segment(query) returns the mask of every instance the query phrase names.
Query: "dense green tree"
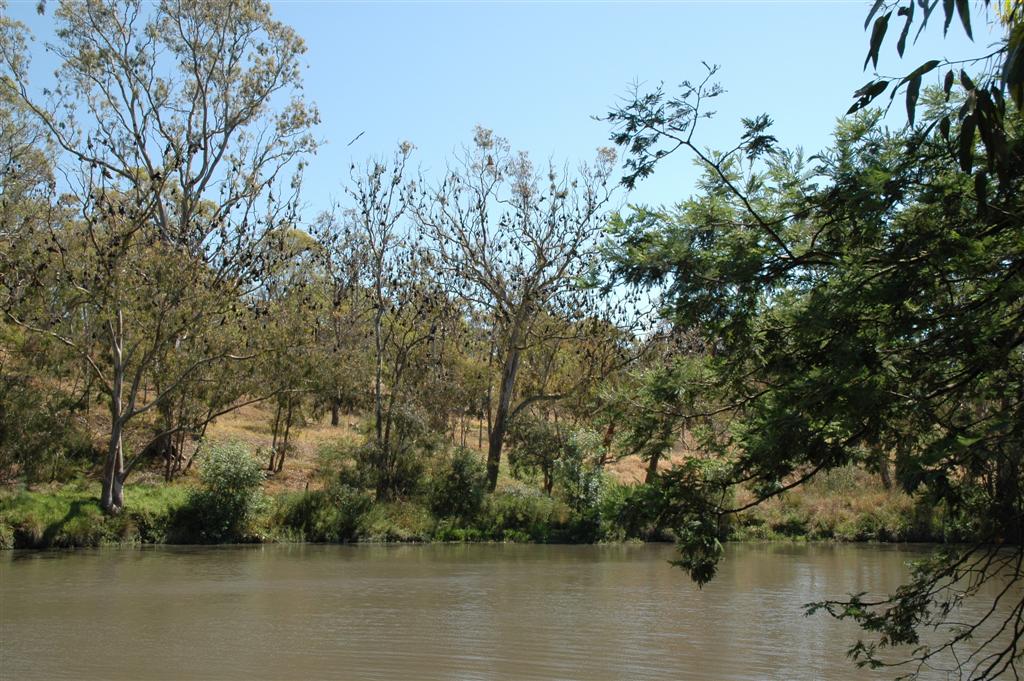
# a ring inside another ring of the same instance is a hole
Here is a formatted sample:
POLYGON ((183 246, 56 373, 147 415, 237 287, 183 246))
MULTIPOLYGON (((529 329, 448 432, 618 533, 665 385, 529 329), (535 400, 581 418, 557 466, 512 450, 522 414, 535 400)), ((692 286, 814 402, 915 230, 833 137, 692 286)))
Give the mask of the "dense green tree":
MULTIPOLYGON (((670 98, 659 90, 611 113, 617 141, 631 148, 631 182, 648 173, 667 150, 690 148, 706 170, 697 195, 670 210, 636 212, 618 226, 620 274, 633 285, 662 287, 665 315, 678 327, 700 333, 708 348, 707 378, 678 377, 679 393, 699 387, 709 408, 679 413, 683 418, 713 411, 728 413, 733 425, 727 432, 705 432, 704 449, 721 454, 717 460, 691 460, 667 474, 662 511, 681 537, 682 564, 700 584, 711 578, 722 551, 717 538, 722 517, 744 510, 730 505, 732 485, 747 484, 758 502, 784 492, 820 473, 881 449, 892 454, 902 487, 961 524, 974 545, 942 553, 890 599, 823 604, 835 614, 856 619, 879 639, 856 646, 852 654, 865 665, 883 664, 882 648, 920 642, 920 628, 955 622, 954 606, 988 580, 1020 581, 1024 524, 1022 441, 1024 418, 1024 277, 1021 118, 1011 105, 1004 121, 1009 164, 991 176, 970 177, 933 122, 943 116, 944 94, 925 94, 932 104, 919 127, 892 132, 882 126, 878 112, 864 112, 839 124, 834 147, 805 162, 800 154, 779 149, 764 117, 748 120, 742 142, 731 152, 715 153, 697 148, 693 133, 709 98, 721 91, 709 78, 670 98), (967 594, 947 588, 970 576, 967 594)), ((1006 637, 980 642, 959 661, 971 678, 995 678, 1016 668, 1023 602, 1008 589, 1006 637)), ((953 630, 947 646, 916 647, 911 654, 917 670, 990 625, 991 614, 953 630)), ((984 162, 985 148, 972 145, 971 150, 984 162)))

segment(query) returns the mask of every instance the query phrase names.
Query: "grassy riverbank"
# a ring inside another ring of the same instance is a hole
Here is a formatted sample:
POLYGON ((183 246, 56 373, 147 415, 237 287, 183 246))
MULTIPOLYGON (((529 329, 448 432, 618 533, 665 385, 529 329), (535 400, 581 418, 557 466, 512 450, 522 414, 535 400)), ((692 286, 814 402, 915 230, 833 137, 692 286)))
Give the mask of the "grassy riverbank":
POLYGON ((99 484, 79 483, 54 489, 6 491, 0 498, 0 548, 56 548, 163 543, 188 544, 254 542, 358 542, 501 541, 578 543, 625 537, 618 528, 605 527, 598 516, 578 517, 562 502, 525 487, 512 487, 487 496, 472 518, 462 519, 437 517, 423 500, 411 499, 376 503, 367 495, 349 490, 282 493, 264 498, 261 511, 241 532, 212 541, 201 522, 195 523, 190 485, 128 485, 125 493, 132 503, 118 516, 104 516, 99 505, 99 484))
MULTIPOLYGON (((421 490, 401 500, 377 502, 369 492, 339 482, 308 491, 259 491, 243 519, 234 525, 208 510, 213 502, 198 481, 134 484, 126 487, 127 509, 117 516, 104 516, 99 505, 99 483, 85 480, 33 489, 9 488, 0 494, 0 548, 38 548, 167 543, 298 542, 393 542, 476 541, 560 543, 671 539, 671 532, 658 527, 644 507, 648 487, 621 483, 606 475, 596 494, 585 503, 545 494, 531 484, 508 479, 492 494, 482 495, 454 511, 440 503, 440 494, 452 494, 426 482, 421 490)), ((868 472, 852 467, 841 469, 735 517, 723 529, 723 538, 732 540, 939 541, 955 538, 955 528, 932 509, 922 508, 901 492, 885 489, 868 472)))
MULTIPOLYGON (((172 483, 162 482, 158 466, 141 467, 125 489, 126 509, 117 516, 105 516, 99 505, 98 471, 84 467, 65 481, 31 485, 22 482, 0 487, 0 548, 48 548, 170 543, 183 544, 256 542, 428 542, 432 541, 573 543, 672 540, 672 533, 654 517, 659 504, 659 488, 639 484, 647 467, 638 457, 623 457, 597 471, 581 457, 562 456, 550 495, 542 491, 543 479, 536 473, 515 480, 503 466, 496 492, 485 493, 483 439, 467 448, 439 446, 414 458, 393 498, 377 499, 372 463, 356 419, 334 427, 322 422, 308 424, 295 439, 283 471, 266 475, 264 458, 272 443, 267 413, 255 406, 223 418, 213 427, 196 466, 172 483)), ((884 488, 878 476, 854 465, 821 475, 810 482, 736 516, 728 516, 721 529, 722 540, 942 541, 956 538, 956 529, 933 509, 923 507, 898 490, 884 488)), ((752 499, 744 489, 737 489, 734 502, 740 507, 752 499)), ((663 466, 682 460, 678 451, 663 466)))

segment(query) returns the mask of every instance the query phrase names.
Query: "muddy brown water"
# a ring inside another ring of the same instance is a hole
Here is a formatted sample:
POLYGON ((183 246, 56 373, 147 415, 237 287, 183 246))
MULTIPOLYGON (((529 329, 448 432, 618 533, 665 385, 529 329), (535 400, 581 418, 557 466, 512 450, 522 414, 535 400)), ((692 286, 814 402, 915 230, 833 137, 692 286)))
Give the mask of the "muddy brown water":
POLYGON ((668 562, 675 554, 668 545, 580 546, 492 545, 355 546, 275 545, 249 547, 110 549, 64 552, 0 552, 0 679, 257 679, 580 680, 684 679, 726 681, 773 679, 883 679, 857 669, 844 656, 858 632, 851 624, 803 614, 804 602, 862 591, 879 592, 894 589, 907 574, 907 561, 924 556, 924 548, 877 545, 777 545, 730 545, 718 577, 701 591, 668 562))

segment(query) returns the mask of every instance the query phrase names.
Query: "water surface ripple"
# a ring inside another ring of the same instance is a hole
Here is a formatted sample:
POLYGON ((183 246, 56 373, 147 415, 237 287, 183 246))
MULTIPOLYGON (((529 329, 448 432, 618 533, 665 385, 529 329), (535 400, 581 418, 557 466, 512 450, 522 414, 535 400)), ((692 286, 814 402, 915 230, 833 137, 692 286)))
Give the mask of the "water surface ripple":
POLYGON ((0 556, 0 679, 297 679, 538 680, 667 680, 874 679, 844 658, 857 629, 824 616, 803 617, 803 603, 859 591, 879 592, 894 588, 907 574, 905 563, 923 550, 882 546, 810 546, 806 545, 730 545, 718 577, 701 591, 668 562, 674 555, 671 546, 563 546, 491 545, 359 546, 273 545, 252 547, 172 548, 35 553, 7 552, 0 556))

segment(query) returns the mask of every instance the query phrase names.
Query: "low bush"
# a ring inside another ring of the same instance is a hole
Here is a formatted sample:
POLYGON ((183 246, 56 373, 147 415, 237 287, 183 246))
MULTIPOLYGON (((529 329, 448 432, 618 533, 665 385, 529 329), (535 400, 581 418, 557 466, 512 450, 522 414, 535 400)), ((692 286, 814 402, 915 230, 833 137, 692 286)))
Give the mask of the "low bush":
POLYGON ((263 468, 242 444, 236 443, 219 443, 209 447, 200 470, 200 487, 191 491, 187 501, 179 511, 175 520, 172 540, 177 543, 229 543, 257 540, 255 522, 267 505, 261 488, 264 477, 263 468))
POLYGON ((914 499, 897 489, 886 490, 875 477, 856 466, 848 466, 825 474, 798 488, 779 497, 767 501, 732 519, 731 538, 737 540, 793 539, 855 541, 943 541, 932 510, 916 505, 914 499))
POLYGON ((437 541, 448 542, 474 542, 487 541, 488 539, 480 528, 472 527, 467 528, 457 525, 456 522, 450 519, 440 520, 435 528, 433 540, 437 541))
POLYGON ((549 495, 553 492, 556 463, 562 456, 567 443, 567 435, 560 426, 543 417, 523 413, 513 418, 508 431, 508 449, 507 458, 511 474, 516 480, 526 480, 539 476, 543 491, 549 495))
POLYGON ((591 454, 601 448, 601 438, 593 431, 578 430, 571 433, 567 439, 561 455, 555 463, 554 478, 559 495, 571 511, 568 532, 569 540, 576 542, 590 542, 601 538, 601 504, 606 484, 602 470, 591 464, 595 457, 591 454))
POLYGON ((565 504, 544 494, 539 490, 528 488, 513 488, 487 497, 475 524, 485 539, 497 541, 528 541, 545 542, 562 538, 569 523, 571 512, 565 504))
POLYGON ((629 539, 656 540, 667 539, 658 524, 658 502, 659 492, 653 485, 629 485, 612 482, 606 482, 600 504, 601 538, 610 541, 621 541, 629 539))
POLYGON ((52 481, 65 481, 89 468, 97 458, 88 431, 75 416, 80 407, 76 398, 59 390, 45 390, 23 377, 0 374, 0 480, 19 477, 30 482, 52 481))
POLYGON ((427 508, 413 501, 397 501, 393 502, 377 502, 360 519, 357 530, 361 540, 373 542, 425 542, 430 540, 434 535, 436 521, 427 508))
POLYGON ((323 490, 285 495, 279 498, 274 515, 274 526, 288 532, 290 538, 302 541, 346 543, 359 539, 359 523, 372 505, 372 500, 366 492, 342 483, 336 483, 323 490))
POLYGON ((465 521, 471 520, 479 513, 484 501, 487 483, 485 466, 479 456, 473 452, 463 448, 457 448, 449 454, 431 480, 429 496, 430 510, 439 518, 453 518, 465 521))

